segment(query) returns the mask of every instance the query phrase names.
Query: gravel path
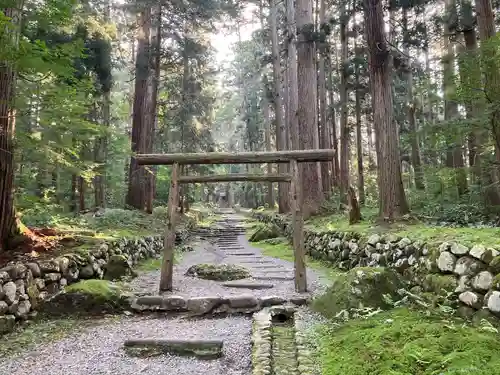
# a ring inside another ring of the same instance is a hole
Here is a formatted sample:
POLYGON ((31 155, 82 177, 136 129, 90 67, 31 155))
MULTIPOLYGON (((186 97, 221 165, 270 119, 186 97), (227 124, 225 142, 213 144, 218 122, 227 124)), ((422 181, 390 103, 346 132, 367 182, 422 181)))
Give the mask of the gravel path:
MULTIPOLYGON (((181 317, 160 318, 142 317, 123 317, 118 320, 106 320, 96 321, 96 325, 56 342, 46 344, 12 358, 0 358, 0 375, 98 375, 102 374, 117 375, 249 375, 251 371, 251 317, 229 316, 220 319, 202 320, 188 320, 181 317), (216 360, 201 360, 187 357, 163 356, 145 358, 129 357, 123 350, 122 346, 124 341, 132 338, 185 338, 222 339, 224 343, 224 356, 216 360)), ((295 295, 293 277, 293 264, 286 261, 262 256, 260 250, 250 246, 243 234, 235 234, 234 229, 242 218, 237 215, 230 214, 219 224, 226 227, 231 232, 214 242, 204 241, 196 246, 195 251, 184 254, 181 264, 175 266, 173 294, 189 297, 218 295, 223 296, 249 294, 257 296, 270 296, 291 297, 295 295), (251 270, 253 282, 272 283, 274 288, 262 290, 229 288, 215 282, 184 276, 185 271, 192 265, 199 263, 225 263, 242 264, 251 270)), ((157 294, 160 272, 154 271, 138 276, 131 284, 132 290, 138 294, 157 294)), ((308 283, 311 293, 320 292, 322 285, 318 276, 312 270, 308 270, 308 283)))
POLYGON ((221 374, 236 375, 249 375, 251 367, 251 319, 244 317, 232 317, 223 319, 203 320, 187 320, 180 318, 170 319, 124 318, 117 322, 105 322, 76 335, 38 348, 32 352, 7 361, 0 359, 0 375, 68 375, 140 375, 217 375, 221 374), (216 360, 199 360, 194 358, 174 356, 161 356, 145 358, 129 357, 122 348, 124 340, 132 338, 146 338, 173 338, 182 339, 191 338, 224 339, 224 356, 216 360))
MULTIPOLYGON (((264 256, 259 248, 252 247, 244 235, 229 236, 222 241, 220 239, 212 243, 205 241, 195 244, 194 251, 183 254, 181 263, 175 266, 173 278, 174 290, 170 294, 188 297, 213 295, 222 296, 249 294, 259 297, 263 296, 276 295, 283 297, 291 297, 299 295, 295 292, 293 276, 293 263, 288 261, 264 256), (189 267, 198 263, 227 264, 238 264, 250 269, 253 279, 238 280, 273 284, 273 288, 257 290, 253 289, 231 288, 222 286, 220 282, 200 279, 183 275, 189 267), (246 255, 251 253, 255 255, 246 255)), ((158 293, 160 270, 141 275, 133 280, 130 286, 135 294, 142 295, 154 295, 158 293)), ((317 294, 323 290, 324 283, 315 271, 309 268, 307 271, 308 289, 311 294, 317 294)), ((243 217, 235 214, 223 215, 223 221, 216 223, 229 228, 237 228, 243 217)))

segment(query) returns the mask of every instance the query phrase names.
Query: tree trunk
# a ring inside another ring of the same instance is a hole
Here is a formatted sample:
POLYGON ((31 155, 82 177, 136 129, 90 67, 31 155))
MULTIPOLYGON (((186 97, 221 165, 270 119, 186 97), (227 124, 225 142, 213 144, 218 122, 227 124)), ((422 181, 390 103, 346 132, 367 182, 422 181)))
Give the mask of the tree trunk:
MULTIPOLYGON (((271 0, 270 19, 269 17, 271 32, 272 55, 273 61, 273 84, 274 88, 273 97, 273 101, 275 110, 276 130, 276 145, 277 150, 286 150, 286 134, 283 109, 283 101, 281 95, 281 83, 282 79, 281 74, 281 69, 277 25, 278 0, 271 0)), ((278 183, 278 197, 279 213, 285 213, 290 211, 288 196, 288 187, 286 183, 278 183)), ((279 173, 286 173, 286 165, 283 164, 278 166, 279 173)))
POLYGON ((410 55, 409 45, 410 41, 410 33, 408 27, 407 7, 403 7, 403 31, 404 35, 403 40, 403 51, 406 56, 406 63, 404 67, 405 72, 407 96, 406 101, 406 112, 409 128, 411 147, 411 160, 414 171, 414 180, 416 189, 421 190, 425 190, 424 177, 420 155, 420 150, 415 113, 416 110, 413 95, 412 59, 410 55))
POLYGON ((330 135, 331 147, 334 151, 334 157, 332 163, 332 175, 331 179, 333 187, 339 187, 339 177, 340 173, 339 166, 338 143, 337 134, 337 128, 335 106, 334 96, 333 73, 333 68, 331 58, 329 55, 328 62, 328 66, 329 70, 328 75, 328 86, 329 105, 330 131, 330 135))
MULTIPOLYGON (((330 149, 330 135, 327 112, 326 84, 325 55, 326 51, 325 48, 320 48, 319 55, 318 70, 319 68, 319 117, 320 133, 319 137, 320 141, 320 148, 325 149, 330 149)), ((329 176, 329 163, 321 163, 321 175, 323 187, 323 192, 327 198, 331 192, 331 180, 329 176)), ((326 13, 326 0, 321 0, 319 17, 320 27, 320 31, 325 23, 326 13)))
MULTIPOLYGON (((263 112, 265 131, 265 141, 266 151, 271 151, 271 140, 270 117, 269 104, 266 96, 262 100, 261 104, 263 108, 263 112)), ((274 207, 273 186, 272 182, 267 182, 267 190, 266 201, 270 209, 274 207)), ((272 164, 267 162, 267 173, 272 175, 272 164)))
MULTIPOLYGON (((298 119, 300 130, 300 143, 301 149, 314 149, 318 143, 318 137, 316 111, 316 95, 317 89, 316 80, 316 68, 314 62, 315 51, 314 40, 312 40, 311 35, 314 30, 312 7, 312 1, 308 0, 296 0, 296 20, 298 40, 297 50, 298 82, 298 95, 301 99, 298 105, 298 119)), ((322 190, 321 177, 319 172, 318 163, 301 163, 301 173, 303 200, 303 214, 305 218, 317 213, 324 198, 322 190)))
MULTIPOLYGON (((443 89, 445 100, 445 120, 452 121, 459 118, 458 108, 458 104, 454 98, 456 89, 454 81, 454 48, 449 39, 452 31, 448 23, 444 24, 444 50, 445 56, 443 56, 443 89)), ((459 197, 467 192, 467 185, 466 174, 464 168, 464 161, 462 153, 462 145, 459 143, 461 138, 460 134, 453 134, 453 139, 448 142, 448 147, 446 157, 446 166, 455 170, 455 179, 459 197)), ((454 0, 447 0, 446 11, 448 22, 454 22, 456 14, 454 0)))
MULTIPOLYGON (((149 66, 150 70, 148 78, 148 86, 147 121, 147 128, 145 152, 150 153, 154 153, 154 144, 155 132, 157 125, 157 106, 158 90, 160 78, 161 46, 161 14, 162 8, 161 4, 156 4, 153 9, 151 29, 151 40, 152 52, 149 57, 150 61, 149 66)), ((147 213, 153 213, 153 204, 155 192, 156 174, 156 166, 149 166, 145 172, 145 207, 147 213)))
MULTIPOLYGON (((144 153, 146 144, 147 126, 147 121, 148 81, 150 73, 149 65, 150 59, 149 60, 150 41, 149 41, 151 25, 151 9, 147 7, 141 11, 138 21, 139 26, 136 62, 135 87, 133 109, 132 134, 132 142, 131 147, 133 153, 144 153)), ((139 166, 133 156, 130 160, 128 190, 126 202, 129 206, 142 210, 144 209, 145 197, 145 172, 144 167, 139 166)))
POLYGON ((391 220, 399 218, 409 212, 403 188, 399 153, 399 138, 397 126, 393 118, 392 94, 389 64, 389 51, 384 30, 383 5, 382 0, 364 0, 366 38, 369 52, 370 82, 373 97, 374 123, 376 141, 378 172, 379 204, 379 215, 382 220, 391 220))
POLYGON ((349 185, 349 153, 350 133, 348 123, 348 91, 347 84, 348 75, 347 68, 349 63, 348 60, 348 47, 347 26, 348 20, 345 2, 341 13, 340 36, 341 45, 340 90, 341 112, 340 137, 341 148, 340 159, 340 199, 342 204, 347 204, 347 192, 349 185))
POLYGON ((298 83, 296 37, 295 13, 294 0, 287 0, 287 23, 288 27, 287 32, 288 42, 288 70, 289 74, 288 87, 288 113, 291 144, 290 149, 297 150, 300 148, 299 143, 298 101, 298 83))
POLYGON ((490 118, 491 129, 495 142, 496 156, 497 162, 500 161, 500 111, 499 107, 500 89, 500 75, 498 59, 498 45, 493 39, 496 34, 494 19, 494 14, 492 4, 490 0, 475 0, 475 2, 481 47, 482 58, 483 62, 484 86, 486 96, 491 101, 490 118))
MULTIPOLYGON (((356 63, 355 70, 355 100, 356 122, 356 135, 357 157, 358 177, 357 181, 359 198, 359 203, 360 205, 364 204, 365 200, 364 179, 363 156, 362 136, 361 119, 361 98, 360 87, 359 74, 360 76, 359 67, 359 63, 356 63)), ((351 198, 348 200, 350 205, 352 206, 351 198)), ((354 50, 357 50, 356 46, 354 50)))
MULTIPOLYGON (((16 81, 16 74, 15 69, 11 61, 2 61, 0 64, 0 253, 8 249, 8 243, 10 239, 19 233, 19 229, 14 206, 14 142, 16 111, 14 106, 14 102, 16 81)), ((10 23, 12 27, 9 32, 9 36, 12 43, 11 48, 17 49, 19 35, 19 31, 18 27, 20 23, 22 4, 17 4, 20 8, 6 8, 2 9, 4 16, 11 18, 10 23)))

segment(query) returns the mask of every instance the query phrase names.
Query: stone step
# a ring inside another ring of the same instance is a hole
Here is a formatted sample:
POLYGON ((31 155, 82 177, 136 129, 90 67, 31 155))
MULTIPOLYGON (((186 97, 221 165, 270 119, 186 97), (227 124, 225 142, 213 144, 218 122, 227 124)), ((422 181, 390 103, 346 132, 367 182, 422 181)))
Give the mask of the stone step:
POLYGON ((265 289, 270 289, 274 287, 274 285, 273 284, 263 283, 252 282, 234 281, 229 281, 231 282, 226 282, 222 284, 223 286, 228 287, 234 288, 249 289, 258 289, 256 290, 265 289))
POLYGON ((147 338, 145 339, 129 339, 124 342, 124 346, 129 355, 142 355, 147 354, 151 355, 151 351, 160 353, 157 354, 169 354, 193 356, 206 359, 213 359, 220 358, 223 354, 223 340, 209 340, 193 339, 179 340, 165 339, 147 338))
POLYGON ((294 276, 274 275, 268 275, 265 274, 261 275, 253 275, 252 278, 256 280, 294 280, 294 276))
POLYGON ((131 308, 133 311, 142 312, 148 311, 161 312, 186 313, 198 316, 208 314, 216 314, 232 312, 246 313, 250 313, 258 311, 265 307, 280 305, 287 303, 298 305, 303 305, 308 303, 309 299, 307 295, 286 299, 276 296, 266 296, 258 298, 252 295, 242 294, 243 295, 217 296, 194 297, 188 298, 174 295, 152 296, 145 296, 134 298, 131 302, 131 308))
POLYGON ((246 252, 225 252, 225 255, 230 256, 239 256, 237 257, 244 256, 248 256, 257 255, 256 253, 246 252))

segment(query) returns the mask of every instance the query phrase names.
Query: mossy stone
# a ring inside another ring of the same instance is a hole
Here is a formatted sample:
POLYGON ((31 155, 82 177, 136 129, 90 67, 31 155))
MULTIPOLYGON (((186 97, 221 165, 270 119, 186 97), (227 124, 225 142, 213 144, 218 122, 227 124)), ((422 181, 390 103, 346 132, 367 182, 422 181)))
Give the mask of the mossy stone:
POLYGON ((196 277, 203 279, 218 281, 227 281, 243 279, 247 278, 251 276, 249 270, 241 266, 229 264, 198 264, 192 266, 187 270, 186 275, 196 277))

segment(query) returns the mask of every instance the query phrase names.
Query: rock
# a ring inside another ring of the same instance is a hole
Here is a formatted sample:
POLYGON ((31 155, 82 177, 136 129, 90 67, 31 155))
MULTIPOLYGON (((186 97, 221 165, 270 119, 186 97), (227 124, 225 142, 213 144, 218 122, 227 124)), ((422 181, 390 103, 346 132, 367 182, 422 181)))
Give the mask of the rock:
POLYGON ((406 238, 403 238, 399 241, 397 246, 401 249, 403 249, 412 244, 411 240, 410 239, 405 237, 406 238))
POLYGON ((474 315, 476 312, 476 310, 470 306, 462 305, 458 307, 457 312, 458 316, 465 320, 471 320, 474 315))
POLYGON ((249 240, 251 242, 258 242, 267 239, 276 238, 280 236, 280 231, 278 227, 274 225, 265 225, 256 230, 251 236, 249 240))
POLYGON ((67 286, 68 282, 67 279, 63 278, 61 278, 59 282, 60 286, 63 287, 67 286))
POLYGON ((462 292, 459 296, 459 300, 466 305, 474 308, 477 309, 481 308, 482 304, 482 296, 474 292, 470 291, 464 291, 466 292, 462 292))
POLYGON ((257 298, 251 295, 241 295, 237 296, 231 296, 229 299, 229 306, 234 309, 252 309, 258 307, 258 302, 257 298))
POLYGON ((376 234, 373 234, 368 238, 367 243, 368 244, 374 247, 379 243, 381 239, 380 235, 376 234))
POLYGON ((116 280, 120 279, 124 277, 132 276, 136 275, 131 266, 127 258, 123 255, 112 255, 109 259, 107 265, 106 263, 103 277, 107 280, 116 280))
POLYGON ((0 269, 0 272, 5 272, 9 275, 11 280, 23 279, 26 276, 27 268, 24 264, 20 263, 17 263, 0 269))
POLYGON ((23 279, 15 280, 16 290, 17 295, 20 295, 25 294, 25 283, 23 279))
POLYGON ((194 297, 188 299, 186 307, 188 311, 197 315, 201 315, 206 314, 212 311, 216 307, 224 302, 223 298, 213 296, 215 297, 194 297))
POLYGON ((466 254, 470 251, 469 250, 466 246, 453 242, 450 249, 453 254, 461 256, 466 254))
POLYGON ((203 279, 221 281, 228 281, 249 278, 251 275, 248 269, 241 266, 230 264, 198 264, 192 266, 187 270, 186 275, 203 279))
POLYGON ((56 282, 60 280, 61 278, 61 274, 59 273, 46 273, 44 277, 45 281, 49 283, 54 282, 56 282))
POLYGON ((42 273, 56 273, 60 272, 60 270, 58 262, 54 260, 49 260, 45 261, 42 261, 38 262, 38 264, 42 273))
POLYGON ((273 284, 265 283, 259 283, 250 281, 248 282, 243 282, 239 281, 235 280, 237 281, 231 281, 222 283, 222 286, 227 287, 233 288, 250 289, 254 289, 258 290, 263 289, 270 289, 274 287, 274 285, 273 284))
POLYGON ((91 279, 94 275, 94 269, 92 264, 88 264, 82 268, 79 273, 80 278, 85 279, 91 279))
POLYGON ((489 310, 495 314, 500 314, 500 292, 498 291, 492 291, 489 295, 488 299, 487 300, 487 306, 489 310))
POLYGON ((267 307, 279 305, 281 305, 285 303, 285 299, 281 297, 277 296, 265 296, 259 298, 259 303, 262 308, 267 307))
POLYGON ((17 290, 16 286, 14 282, 11 281, 6 283, 3 286, 3 290, 5 294, 4 300, 10 305, 14 303, 16 299, 16 290, 17 290))
POLYGON ((170 296, 166 297, 163 297, 160 306, 160 310, 165 311, 185 311, 187 306, 187 302, 183 297, 179 296, 170 296))
POLYGON ((61 258, 57 258, 55 261, 59 264, 60 272, 62 275, 66 275, 67 274, 70 263, 70 259, 69 259, 65 257, 59 257, 61 258))
POLYGON ((17 312, 19 305, 20 301, 18 299, 15 301, 9 307, 8 312, 15 315, 17 312))
POLYGON ((44 280, 40 278, 38 278, 34 280, 35 285, 39 291, 45 289, 46 285, 44 280))
POLYGON ((454 273, 458 275, 466 275, 471 276, 476 274, 485 268, 485 266, 482 262, 468 256, 464 256, 459 259, 456 263, 455 270, 454 268, 454 273))
POLYGON ((9 306, 8 305, 5 301, 0 301, 0 315, 4 315, 8 310, 9 306))
POLYGON ((481 258, 486 251, 486 248, 482 245, 474 245, 471 249, 469 253, 470 255, 471 256, 477 259, 482 260, 481 258))
POLYGON ((500 256, 497 256, 493 258, 489 264, 491 271, 495 274, 499 274, 500 272, 500 256))
POLYGON ((46 285, 46 289, 49 294, 52 295, 53 295, 59 292, 60 290, 60 286, 58 282, 54 282, 46 285))
POLYGON ((460 276, 458 280, 458 285, 455 290, 456 293, 461 293, 469 289, 470 289, 470 278, 467 276, 460 276))
POLYGON ((314 299, 312 303, 314 309, 329 318, 335 318, 336 315, 343 310, 348 310, 361 307, 381 308, 383 309, 393 307, 388 302, 384 295, 397 296, 397 291, 406 287, 406 283, 400 274, 392 268, 377 268, 359 267, 350 270, 335 277, 331 286, 329 286, 324 294, 314 299))
POLYGON ((457 260, 457 258, 452 254, 446 251, 442 251, 444 252, 441 252, 438 259, 437 260, 437 266, 441 272, 452 272, 454 271, 457 260))
POLYGON ((482 291, 486 291, 490 289, 492 285, 494 276, 488 271, 482 271, 473 278, 471 283, 472 287, 476 290, 482 291))
POLYGON ((440 245, 439 245, 438 249, 440 253, 442 252, 449 251, 451 247, 451 246, 448 242, 444 242, 440 245))
POLYGON ((22 319, 27 319, 29 313, 31 308, 31 304, 30 301, 25 300, 20 302, 16 312, 15 315, 17 318, 22 319))
POLYGON ((40 267, 37 263, 31 262, 26 264, 27 267, 31 272, 34 278, 38 278, 41 277, 41 271, 40 267))
POLYGON ((391 243, 395 243, 400 241, 401 239, 401 237, 391 233, 386 236, 386 242, 391 243))
POLYGON ((135 339, 125 341, 124 345, 128 354, 134 356, 151 356, 152 354, 187 355, 205 359, 213 359, 220 358, 223 354, 223 340, 196 340, 192 339, 180 340, 152 339, 135 339))
POLYGON ((402 259, 398 259, 395 264, 395 268, 400 272, 402 272, 409 267, 409 263, 407 258, 400 258, 402 259))
POLYGON ((11 280, 10 276, 7 272, 3 271, 0 270, 0 284, 2 284, 3 283, 11 280))
POLYGON ((13 331, 15 326, 15 316, 13 315, 2 315, 4 316, 0 316, 0 334, 3 334, 8 333, 13 331))

